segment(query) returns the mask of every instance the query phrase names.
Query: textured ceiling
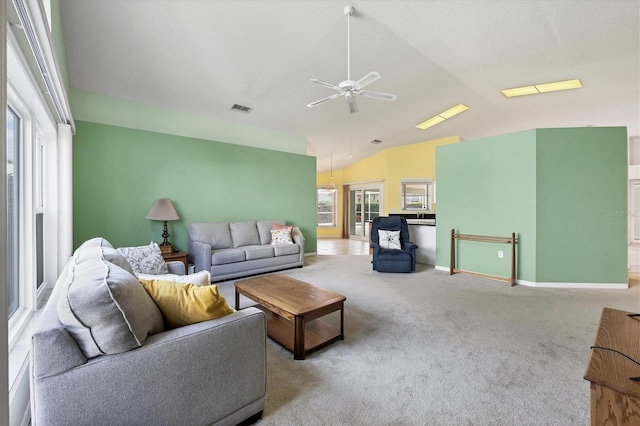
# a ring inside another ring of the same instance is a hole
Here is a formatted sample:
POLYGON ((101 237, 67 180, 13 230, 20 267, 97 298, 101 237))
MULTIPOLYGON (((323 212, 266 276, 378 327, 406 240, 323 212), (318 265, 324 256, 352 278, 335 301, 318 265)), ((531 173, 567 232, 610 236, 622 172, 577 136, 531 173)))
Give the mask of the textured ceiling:
POLYGON ((582 126, 628 126, 630 135, 640 135, 640 1, 434 1, 319 1, 89 0, 60 0, 70 86, 80 89, 257 127, 299 135, 308 140, 308 154, 318 157, 318 171, 327 171, 333 154, 333 168, 340 168, 390 147, 455 135, 465 140, 532 128, 582 126), (356 80, 373 70, 383 77, 366 88, 398 95, 394 103, 358 97, 359 112, 350 116, 344 97, 307 109, 306 104, 333 94, 333 90, 309 83, 312 77, 335 84, 347 79, 347 19, 342 9, 351 3, 356 11, 351 20, 351 77, 356 80), (582 79, 583 89, 507 99, 500 93, 501 89, 574 78, 582 79), (417 123, 460 102, 470 106, 467 112, 423 132, 414 127, 417 123), (235 102, 255 108, 249 115, 229 110, 235 102), (375 138, 384 142, 378 145, 369 143, 375 138))

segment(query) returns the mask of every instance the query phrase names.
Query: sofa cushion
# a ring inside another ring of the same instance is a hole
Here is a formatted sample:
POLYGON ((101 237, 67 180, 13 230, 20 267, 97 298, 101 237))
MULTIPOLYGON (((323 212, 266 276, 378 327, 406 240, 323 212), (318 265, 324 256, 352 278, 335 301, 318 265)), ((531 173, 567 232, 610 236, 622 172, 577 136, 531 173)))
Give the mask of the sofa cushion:
POLYGON ((88 260, 104 258, 105 260, 114 264, 124 269, 134 276, 135 274, 130 264, 124 256, 114 248, 106 246, 89 246, 87 247, 81 246, 74 254, 73 258, 75 263, 81 263, 88 260))
POLYGON ((271 230, 271 237, 272 241, 271 242, 272 245, 289 244, 294 244, 291 235, 291 230, 287 226, 286 228, 274 230, 271 230))
POLYGON ((144 288, 159 307, 164 317, 167 328, 174 328, 221 317, 229 314, 235 311, 227 303, 225 298, 219 295, 217 285, 198 286, 163 280, 142 280, 144 288))
POLYGON ((242 248, 245 252, 246 260, 251 260, 267 258, 274 257, 274 251, 271 245, 261 246, 263 245, 255 245, 251 246, 247 246, 242 248))
POLYGON ((260 245, 260 239, 256 224, 256 221, 245 221, 241 222, 233 222, 229 223, 234 248, 251 245, 260 245))
POLYGON ((210 245, 212 249, 222 249, 231 248, 233 243, 232 241, 231 234, 228 222, 221 222, 217 223, 194 223, 189 226, 189 239, 210 245))
POLYGON ((285 220, 264 220, 262 221, 257 221, 257 226, 260 237, 260 244, 264 245, 271 244, 271 234, 270 232, 272 228, 273 224, 285 225, 285 220))
POLYGON ((300 246, 296 244, 286 244, 284 245, 274 245, 272 246, 274 251, 275 256, 284 256, 294 254, 298 254, 300 251, 300 246))
POLYGON ((211 281, 210 272, 206 270, 204 270, 191 274, 186 275, 166 274, 160 275, 142 274, 138 274, 138 279, 140 282, 152 280, 162 280, 175 282, 180 283, 187 283, 199 286, 210 285, 211 281))
POLYGON ((241 249, 220 249, 222 250, 217 250, 212 253, 211 265, 220 265, 225 264, 245 261, 246 259, 245 251, 241 249))
POLYGON ((166 274, 170 272, 162 256, 159 246, 155 242, 151 241, 149 245, 133 247, 121 247, 117 249, 127 260, 136 274, 140 273, 147 274, 166 274))
POLYGON ((123 269, 103 259, 91 259, 80 263, 72 264, 63 283, 62 294, 57 307, 59 319, 67 331, 72 335, 87 358, 91 358, 99 355, 121 353, 141 346, 148 336, 164 331, 162 316, 158 308, 135 277, 123 269))

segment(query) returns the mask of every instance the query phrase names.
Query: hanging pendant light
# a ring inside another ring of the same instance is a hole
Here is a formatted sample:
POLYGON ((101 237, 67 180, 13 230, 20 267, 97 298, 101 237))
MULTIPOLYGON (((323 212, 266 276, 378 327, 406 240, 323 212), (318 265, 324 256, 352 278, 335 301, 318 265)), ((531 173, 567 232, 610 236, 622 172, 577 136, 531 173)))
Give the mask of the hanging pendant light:
POLYGON ((334 183, 333 178, 332 159, 332 154, 331 157, 331 170, 330 181, 329 185, 326 188, 327 191, 336 191, 337 189, 336 185, 334 183))

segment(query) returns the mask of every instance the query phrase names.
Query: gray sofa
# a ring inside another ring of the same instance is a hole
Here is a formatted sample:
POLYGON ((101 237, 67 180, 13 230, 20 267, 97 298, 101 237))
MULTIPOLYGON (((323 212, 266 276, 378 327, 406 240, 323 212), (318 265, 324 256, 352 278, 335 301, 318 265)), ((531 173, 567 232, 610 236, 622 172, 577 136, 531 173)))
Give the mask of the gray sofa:
POLYGON ((141 322, 154 322, 161 313, 153 313, 153 299, 132 301, 146 293, 135 286, 136 278, 127 276, 126 266, 114 258, 113 252, 104 245, 97 248, 80 247, 64 268, 42 313, 39 324, 32 337, 30 370, 32 414, 31 425, 235 425, 248 419, 259 420, 265 403, 266 391, 266 323, 264 314, 256 308, 247 308, 219 318, 152 334, 150 327, 144 330, 141 322), (121 332, 136 338, 118 344, 104 343, 105 330, 92 322, 100 307, 85 306, 89 311, 81 321, 91 328, 88 342, 83 340, 83 330, 70 326, 66 313, 67 305, 73 302, 76 310, 78 294, 72 292, 78 284, 84 295, 92 282, 97 283, 96 289, 104 294, 103 300, 113 308, 118 308, 117 314, 126 319, 123 329, 108 331, 110 338, 121 332), (94 346, 100 354, 91 353, 94 346), (117 298, 115 305, 109 302, 117 298))
POLYGON ((196 223, 189 225, 189 257, 195 267, 196 272, 206 270, 210 271, 212 282, 296 267, 302 267, 304 262, 304 237, 298 227, 293 227, 292 239, 293 244, 272 245, 271 232, 273 224, 285 225, 285 220, 263 221, 219 222, 196 223))

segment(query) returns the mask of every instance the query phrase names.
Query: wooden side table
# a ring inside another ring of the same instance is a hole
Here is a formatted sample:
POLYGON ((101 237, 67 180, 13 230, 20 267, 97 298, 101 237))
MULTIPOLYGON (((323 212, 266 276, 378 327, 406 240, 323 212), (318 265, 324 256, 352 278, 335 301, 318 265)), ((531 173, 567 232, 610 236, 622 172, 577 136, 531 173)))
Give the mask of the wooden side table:
POLYGON ((185 275, 189 274, 188 252, 180 251, 176 251, 178 252, 166 253, 162 253, 163 259, 166 261, 179 261, 183 262, 185 269, 185 275))
POLYGON ((591 382, 591 399, 590 403, 591 425, 595 426, 604 424, 637 426, 640 422, 640 382, 635 378, 640 377, 640 366, 629 359, 640 360, 640 318, 628 316, 628 312, 608 308, 604 308, 584 378, 591 382))

